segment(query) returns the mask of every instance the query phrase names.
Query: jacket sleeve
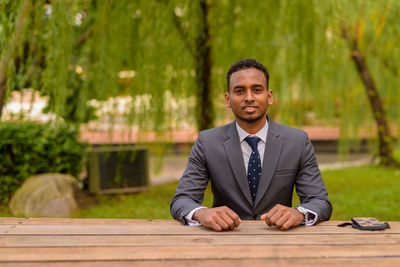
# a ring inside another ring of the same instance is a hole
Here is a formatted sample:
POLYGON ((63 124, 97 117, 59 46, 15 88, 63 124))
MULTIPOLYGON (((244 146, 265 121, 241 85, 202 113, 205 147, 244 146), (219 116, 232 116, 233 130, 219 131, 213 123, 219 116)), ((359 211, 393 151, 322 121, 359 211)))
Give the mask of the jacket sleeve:
POLYGON ((209 175, 204 154, 205 146, 204 137, 200 131, 199 136, 194 145, 190 154, 186 168, 178 184, 175 195, 170 204, 170 210, 172 217, 185 223, 184 215, 185 216, 194 209, 200 207, 204 197, 204 193, 209 179, 209 175))
POLYGON ((313 211, 318 214, 318 221, 325 220, 329 220, 332 212, 332 206, 328 197, 328 193, 319 169, 315 155, 314 149, 306 133, 305 135, 300 164, 296 180, 296 190, 301 202, 301 206, 305 208, 313 211))

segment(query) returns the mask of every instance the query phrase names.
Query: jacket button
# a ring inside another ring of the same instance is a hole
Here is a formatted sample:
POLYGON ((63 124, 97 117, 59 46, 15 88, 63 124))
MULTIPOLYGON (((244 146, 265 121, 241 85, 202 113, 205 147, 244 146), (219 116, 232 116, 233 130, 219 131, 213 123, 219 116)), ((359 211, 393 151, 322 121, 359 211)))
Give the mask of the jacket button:
POLYGON ((253 215, 253 219, 256 220, 257 219, 257 215, 253 215))

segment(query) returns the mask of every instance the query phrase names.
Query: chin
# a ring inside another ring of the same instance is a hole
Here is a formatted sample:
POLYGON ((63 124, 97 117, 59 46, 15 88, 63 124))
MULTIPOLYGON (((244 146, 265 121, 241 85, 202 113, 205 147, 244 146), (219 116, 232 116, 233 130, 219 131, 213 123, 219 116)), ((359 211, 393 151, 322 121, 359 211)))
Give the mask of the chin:
POLYGON ((262 119, 263 117, 264 119, 264 115, 260 115, 262 116, 255 116, 241 117, 237 117, 243 121, 247 122, 248 123, 253 123, 258 121, 262 119))

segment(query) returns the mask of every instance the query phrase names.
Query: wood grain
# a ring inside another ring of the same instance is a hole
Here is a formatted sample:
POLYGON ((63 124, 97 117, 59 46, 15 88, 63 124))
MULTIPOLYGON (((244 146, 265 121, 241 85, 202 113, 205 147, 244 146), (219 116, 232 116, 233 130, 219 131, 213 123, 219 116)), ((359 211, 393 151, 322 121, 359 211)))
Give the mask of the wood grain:
POLYGON ((249 245, 233 245, 223 246, 219 245, 209 246, 197 246, 193 247, 183 246, 159 246, 156 248, 152 246, 118 247, 72 247, 30 248, 4 248, 0 249, 0 263, 3 261, 11 261, 15 262, 24 261, 89 261, 132 260, 186 260, 195 259, 199 260, 208 259, 212 260, 235 259, 245 260, 248 259, 266 259, 289 258, 293 259, 300 258, 304 259, 341 258, 396 257, 400 257, 400 244, 381 244, 377 245, 305 245, 301 246, 291 245, 269 245, 261 246, 257 245, 253 246, 249 245))
MULTIPOLYGON (((141 221, 136 224, 132 219, 129 223, 119 224, 110 224, 94 223, 95 219, 92 223, 84 224, 71 223, 55 224, 4 224, 0 225, 0 234, 5 235, 33 235, 37 234, 46 235, 58 235, 62 233, 66 235, 154 235, 175 235, 188 234, 211 235, 250 235, 275 234, 279 235, 286 234, 294 235, 307 233, 311 235, 330 234, 350 234, 348 233, 360 234, 381 235, 380 231, 362 231, 349 227, 337 227, 337 225, 324 225, 322 222, 319 226, 307 227, 301 226, 290 230, 285 233, 274 227, 269 227, 263 222, 259 221, 255 223, 251 222, 243 222, 238 228, 233 231, 221 232, 217 232, 201 227, 188 227, 176 222, 172 224, 168 221, 145 222, 141 221)), ((385 230, 385 233, 400 233, 400 223, 390 222, 392 228, 385 230)))
POLYGON ((21 248, 28 247, 110 247, 135 246, 179 246, 224 245, 228 246, 237 244, 256 245, 324 245, 328 244, 335 245, 358 245, 369 244, 373 245, 386 244, 400 244, 400 234, 387 234, 374 236, 372 239, 370 235, 357 235, 349 234, 338 237, 330 235, 306 235, 301 235, 224 235, 212 235, 208 236, 200 235, 182 235, 178 236, 164 235, 155 235, 149 236, 145 235, 127 236, 116 235, 102 236, 97 235, 81 236, 59 235, 36 236, 28 235, 4 236, 0 237, 0 247, 7 247, 21 248), (56 244, 53 240, 57 240, 56 244))
POLYGON ((340 222, 336 221, 324 222, 312 227, 298 227, 285 232, 267 226, 261 221, 244 221, 235 231, 215 232, 203 227, 188 227, 175 220, 91 219, 13 218, 0 218, 0 266, 39 266, 43 265, 66 266, 125 266, 129 265, 154 267, 167 264, 173 266, 246 266, 250 264, 286 266, 323 265, 329 266, 343 264, 354 266, 370 265, 375 266, 393 266, 400 265, 400 222, 389 222, 392 228, 382 231, 362 231, 349 227, 342 228, 337 226, 340 222))

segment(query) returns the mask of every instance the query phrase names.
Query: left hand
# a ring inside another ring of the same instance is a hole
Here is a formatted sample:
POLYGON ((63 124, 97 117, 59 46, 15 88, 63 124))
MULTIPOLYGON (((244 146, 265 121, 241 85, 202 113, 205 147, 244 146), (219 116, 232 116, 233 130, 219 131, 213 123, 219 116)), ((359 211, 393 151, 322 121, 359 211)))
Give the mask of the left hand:
POLYGON ((304 220, 304 215, 294 208, 285 206, 278 204, 277 204, 268 212, 262 215, 261 215, 260 219, 265 220, 268 226, 277 226, 280 230, 284 231, 287 230, 292 227, 300 225, 304 220))

